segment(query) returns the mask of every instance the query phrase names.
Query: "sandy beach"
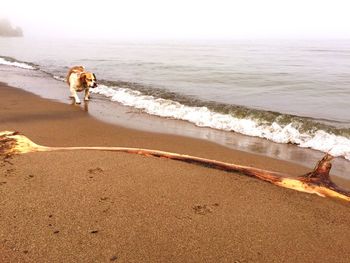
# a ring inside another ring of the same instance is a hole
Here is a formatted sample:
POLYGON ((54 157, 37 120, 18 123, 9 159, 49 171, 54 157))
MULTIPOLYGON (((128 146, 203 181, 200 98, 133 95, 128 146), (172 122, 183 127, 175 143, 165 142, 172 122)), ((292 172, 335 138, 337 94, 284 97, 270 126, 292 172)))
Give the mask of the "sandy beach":
MULTIPOLYGON (((348 262, 350 255, 350 207, 347 203, 282 188, 252 178, 170 160, 119 153, 78 151, 69 152, 33 153, 14 157, 7 161, 0 160, 0 262, 321 262, 348 262)), ((297 175, 310 171, 304 167, 283 161, 230 149, 210 142, 183 137, 139 131, 104 123, 92 117, 80 107, 46 100, 27 92, 0 84, 0 131, 13 130, 21 132, 38 144, 53 146, 123 146, 155 149, 187 154, 297 175)))

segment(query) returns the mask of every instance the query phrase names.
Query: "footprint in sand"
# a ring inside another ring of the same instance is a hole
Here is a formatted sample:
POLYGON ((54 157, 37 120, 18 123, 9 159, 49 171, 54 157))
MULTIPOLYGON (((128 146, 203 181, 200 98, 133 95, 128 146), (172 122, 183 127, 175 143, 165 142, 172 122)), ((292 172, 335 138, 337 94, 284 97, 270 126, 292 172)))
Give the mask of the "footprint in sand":
POLYGON ((103 169, 99 167, 91 169, 90 169, 87 171, 91 174, 95 174, 104 172, 103 171, 103 169))
POLYGON ((5 177, 10 176, 12 176, 16 170, 13 168, 9 169, 8 168, 5 172, 5 177))
POLYGON ((218 203, 215 203, 211 205, 205 205, 207 204, 201 205, 195 205, 191 208, 195 211, 193 212, 200 215, 205 215, 213 212, 213 208, 216 207, 220 206, 219 205, 218 203))

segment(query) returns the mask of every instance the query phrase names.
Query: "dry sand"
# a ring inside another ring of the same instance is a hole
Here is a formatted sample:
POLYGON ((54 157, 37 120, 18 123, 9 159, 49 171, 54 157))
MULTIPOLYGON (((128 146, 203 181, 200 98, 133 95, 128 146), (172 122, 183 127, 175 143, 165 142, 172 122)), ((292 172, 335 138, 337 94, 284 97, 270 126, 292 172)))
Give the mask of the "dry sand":
MULTIPOLYGON (((79 151, 71 152, 33 153, 15 157, 6 162, 0 160, 0 262, 350 262, 350 205, 346 203, 281 188, 247 177, 165 159, 159 159, 121 153, 79 151)), ((305 173, 307 169, 290 163, 232 150, 209 142, 181 137, 136 131, 103 123, 91 117, 82 108, 42 99, 27 92, 0 85, 0 130, 18 130, 39 144, 53 146, 125 146, 149 148, 176 152, 258 167, 296 175, 305 173)))

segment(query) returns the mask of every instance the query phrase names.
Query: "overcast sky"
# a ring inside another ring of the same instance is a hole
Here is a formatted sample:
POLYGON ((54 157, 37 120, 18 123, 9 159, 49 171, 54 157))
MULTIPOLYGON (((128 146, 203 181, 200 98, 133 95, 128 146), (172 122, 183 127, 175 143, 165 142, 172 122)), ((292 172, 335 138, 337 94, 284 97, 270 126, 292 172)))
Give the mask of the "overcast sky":
POLYGON ((62 0, 56 1, 44 0, 8 0, 1 3, 0 17, 8 17, 14 24, 22 27, 26 36, 73 37, 135 38, 143 39, 164 38, 211 38, 215 39, 220 38, 306 38, 350 38, 350 0, 209 0, 78 0, 62 0))

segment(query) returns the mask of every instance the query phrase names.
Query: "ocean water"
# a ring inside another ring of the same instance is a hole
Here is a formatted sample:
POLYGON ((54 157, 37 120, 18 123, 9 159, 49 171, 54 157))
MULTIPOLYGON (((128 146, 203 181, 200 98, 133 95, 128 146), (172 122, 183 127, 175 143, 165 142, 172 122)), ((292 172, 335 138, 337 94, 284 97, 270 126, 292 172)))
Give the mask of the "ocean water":
POLYGON ((86 69, 95 73, 100 84, 93 92, 114 103, 132 107, 145 113, 169 119, 182 120, 197 126, 257 137, 283 144, 292 144, 297 147, 308 148, 327 153, 350 161, 350 40, 260 40, 196 41, 132 42, 97 40, 50 40, 19 38, 0 38, 0 65, 23 69, 29 72, 40 71, 62 82, 69 67, 75 65, 84 65, 86 69))

